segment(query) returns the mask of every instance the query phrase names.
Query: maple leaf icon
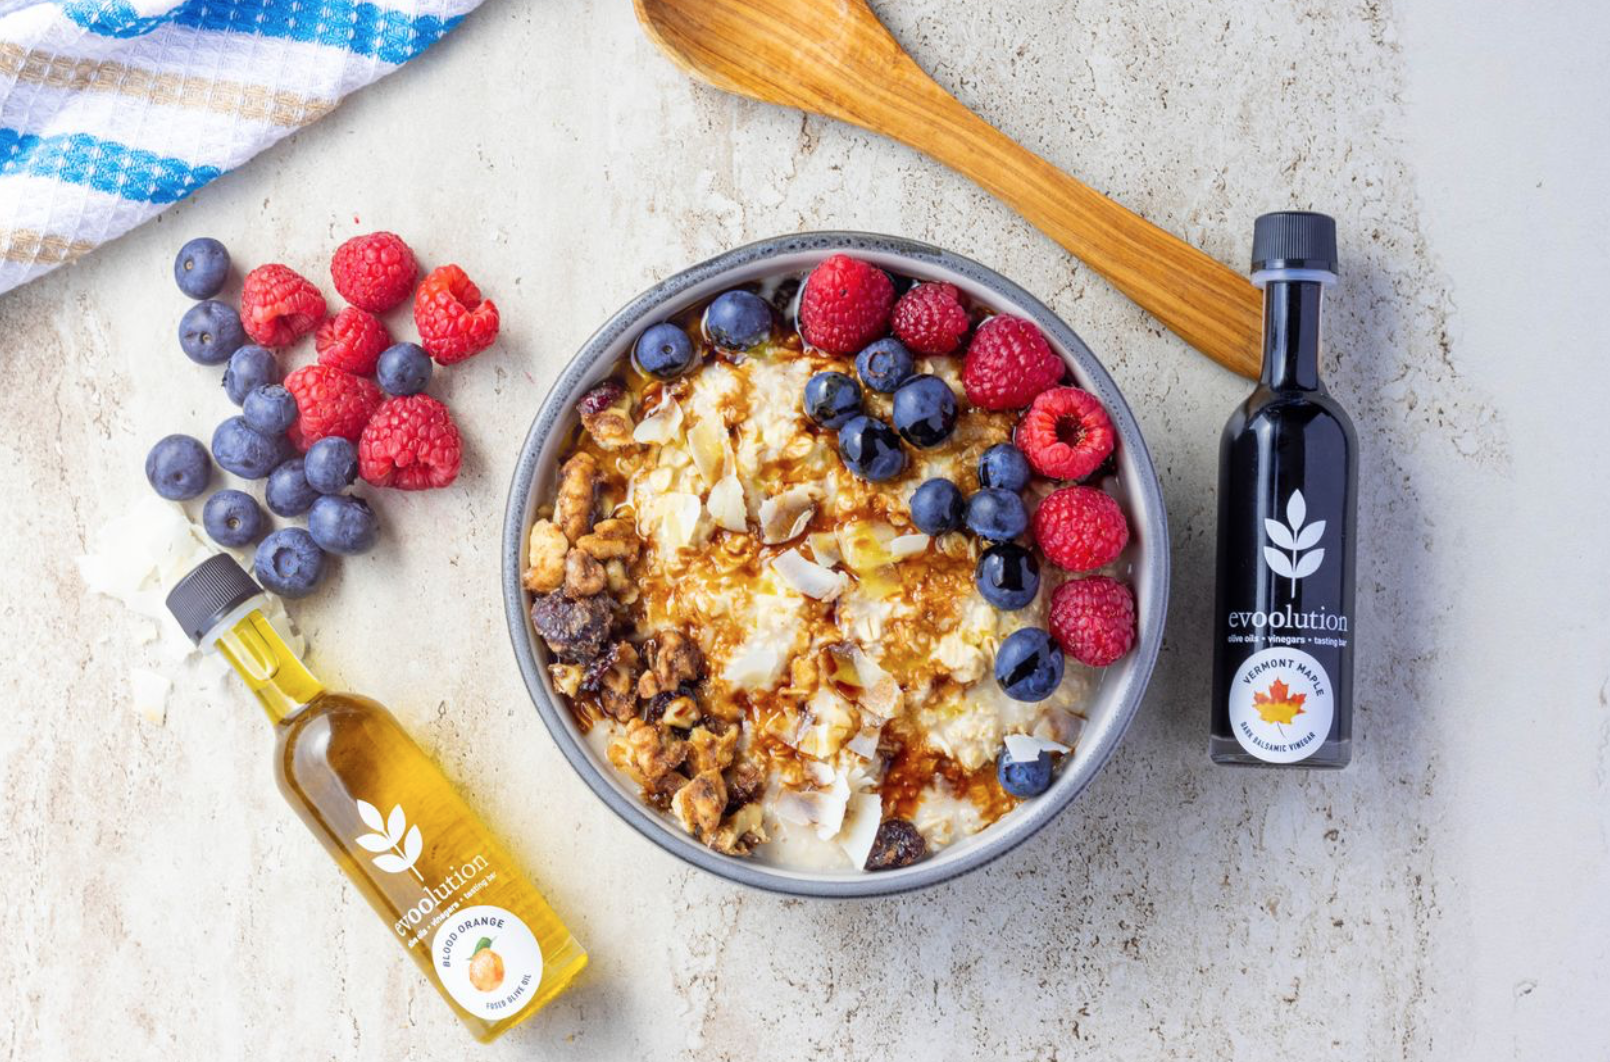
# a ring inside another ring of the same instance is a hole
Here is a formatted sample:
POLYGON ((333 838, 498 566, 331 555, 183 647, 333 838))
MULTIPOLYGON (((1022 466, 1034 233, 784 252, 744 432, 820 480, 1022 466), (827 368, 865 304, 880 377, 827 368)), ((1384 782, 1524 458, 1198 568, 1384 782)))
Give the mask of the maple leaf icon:
POLYGON ((1303 714, 1302 706, 1306 699, 1306 694, 1292 694, 1282 679, 1276 678, 1266 692, 1258 692, 1254 694, 1253 705, 1257 710, 1262 721, 1271 724, 1292 724, 1296 715, 1303 714))

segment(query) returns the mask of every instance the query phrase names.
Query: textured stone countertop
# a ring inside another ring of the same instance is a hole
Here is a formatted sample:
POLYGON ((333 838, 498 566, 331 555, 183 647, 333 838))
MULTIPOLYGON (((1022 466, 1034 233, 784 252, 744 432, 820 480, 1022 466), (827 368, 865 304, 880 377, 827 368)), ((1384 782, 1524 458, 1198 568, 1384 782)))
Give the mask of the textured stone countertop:
POLYGON ((1586 0, 1531 6, 1425 0, 1274 4, 884 0, 877 9, 937 79, 1015 138, 1228 263, 1244 263, 1256 213, 1297 204, 1339 216, 1346 276, 1329 302, 1327 377, 1360 426, 1357 756, 1344 774, 1234 773, 1206 761, 1217 432, 1248 386, 1197 356, 1000 204, 940 166, 859 130, 726 96, 686 81, 638 32, 628 4, 491 1, 422 59, 114 245, 0 300, 0 541, 4 541, 0 859, 0 1059, 47 1059, 818 1059, 1585 1059, 1610 1057, 1610 561, 1610 397, 1602 332, 1610 162, 1598 124, 1610 110, 1610 7, 1586 0), (908 235, 973 255, 1038 294, 1088 340, 1126 391, 1154 453, 1170 507, 1175 573, 1167 640, 1143 711, 1107 770, 1059 820, 1006 860, 928 893, 875 902, 809 903, 746 892, 683 867, 615 821, 565 765, 528 701, 508 647, 498 589, 498 535, 515 449, 555 373, 602 319, 646 285, 718 251, 771 234, 836 226, 908 235), (478 1051, 272 787, 270 730, 239 686, 176 689, 161 723, 132 711, 127 674, 144 649, 120 605, 85 593, 73 563, 95 530, 145 493, 140 461, 154 438, 175 430, 206 436, 227 410, 213 374, 186 363, 171 338, 184 304, 167 271, 184 238, 215 234, 245 263, 279 260, 318 276, 338 240, 377 227, 406 233, 427 262, 462 261, 502 306, 506 330, 496 350, 439 378, 470 451, 455 490, 379 499, 386 539, 293 609, 327 680, 384 699, 503 831, 594 956, 579 987, 495 1046, 478 1051))

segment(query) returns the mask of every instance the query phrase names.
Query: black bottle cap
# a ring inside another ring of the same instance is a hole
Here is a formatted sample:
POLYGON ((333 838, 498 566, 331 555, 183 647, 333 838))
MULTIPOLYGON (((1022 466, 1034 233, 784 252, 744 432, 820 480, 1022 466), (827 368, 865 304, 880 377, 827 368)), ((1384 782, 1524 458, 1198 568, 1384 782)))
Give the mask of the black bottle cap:
POLYGON ((1329 216, 1315 212, 1297 211, 1266 213, 1255 220, 1251 267, 1253 272, 1277 269, 1311 269, 1337 273, 1337 244, 1335 220, 1329 216))
POLYGON ((168 609, 192 641, 198 642, 223 618, 242 603, 263 592, 249 574, 228 554, 218 554, 203 562, 182 578, 169 593, 165 602, 168 609))

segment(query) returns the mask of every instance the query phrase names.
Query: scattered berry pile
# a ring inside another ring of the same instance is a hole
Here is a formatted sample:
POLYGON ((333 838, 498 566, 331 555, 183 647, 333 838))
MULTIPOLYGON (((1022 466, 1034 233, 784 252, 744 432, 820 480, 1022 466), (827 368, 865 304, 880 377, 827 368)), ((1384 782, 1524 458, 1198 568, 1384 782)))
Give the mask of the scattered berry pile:
POLYGON ((150 450, 145 463, 146 478, 161 497, 190 500, 207 492, 214 465, 242 479, 264 481, 262 504, 243 489, 218 489, 202 507, 203 528, 220 545, 239 549, 257 543, 253 570, 262 586, 285 597, 304 597, 321 582, 329 554, 356 555, 374 547, 380 522, 365 498, 347 492, 361 478, 372 486, 419 490, 449 486, 461 470, 462 442, 446 404, 424 393, 436 364, 449 365, 468 359, 493 344, 499 329, 498 309, 456 264, 439 267, 417 284, 419 268, 414 252, 395 234, 380 232, 349 239, 336 250, 331 263, 331 282, 348 304, 333 314, 316 284, 282 264, 262 264, 244 276, 239 311, 217 298, 230 272, 230 253, 217 239, 198 238, 183 245, 174 263, 175 283, 196 302, 182 317, 178 336, 185 356, 202 365, 226 365, 222 386, 240 412, 217 425, 209 448, 189 435, 167 435, 150 450), (411 297, 419 342, 396 342, 380 315, 401 305, 411 297), (282 353, 311 333, 317 361, 283 374, 282 353), (305 526, 274 528, 263 506, 277 517, 305 519, 305 526))
MULTIPOLYGON (((1115 471, 1115 434, 1110 418, 1097 397, 1067 382, 1068 368, 1033 321, 1000 313, 976 320, 956 286, 940 282, 917 283, 896 298, 897 283, 873 264, 840 254, 823 261, 805 280, 799 303, 799 333, 808 344, 831 355, 854 358, 855 372, 819 371, 804 388, 803 409, 811 421, 838 434, 839 451, 848 470, 872 483, 894 480, 908 467, 904 447, 929 448, 946 441, 956 426, 959 400, 939 376, 917 372, 917 357, 960 356, 964 400, 986 410, 1020 412, 1013 442, 996 445, 982 455, 976 468, 980 489, 969 497, 948 478, 922 482, 910 497, 911 523, 930 536, 965 530, 985 543, 974 574, 977 590, 991 605, 1006 612, 1030 606, 1040 591, 1042 560, 1073 574, 1051 594, 1048 629, 1022 628, 1004 638, 997 650, 994 676, 1008 696, 1025 701, 1043 701, 1063 679, 1065 656, 1091 667, 1109 666, 1129 651, 1136 637, 1133 593, 1125 583, 1095 572, 1117 561, 1130 534, 1120 504, 1099 483, 1115 471), (893 395, 891 423, 883 423, 863 410, 863 389, 893 395)), ((998 764, 1002 787, 1020 798, 1039 794, 1051 785, 1054 763, 1050 751, 1019 764, 1003 749, 998 764)))

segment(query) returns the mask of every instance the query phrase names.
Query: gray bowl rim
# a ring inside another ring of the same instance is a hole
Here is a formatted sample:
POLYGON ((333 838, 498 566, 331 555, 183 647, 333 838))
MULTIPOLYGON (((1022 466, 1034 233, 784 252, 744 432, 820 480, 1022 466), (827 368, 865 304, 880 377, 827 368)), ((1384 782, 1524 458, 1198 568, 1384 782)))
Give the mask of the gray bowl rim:
POLYGON ((764 239, 729 250, 660 281, 627 303, 582 345, 544 399, 519 453, 506 505, 502 547, 502 580, 507 621, 517 663, 538 713, 568 762, 598 798, 638 833, 678 859, 737 884, 768 892, 811 898, 851 898, 887 896, 936 885, 975 870, 1014 850, 1073 802, 1113 755, 1139 708, 1160 650, 1168 601, 1170 565, 1166 511, 1156 471, 1132 412, 1105 367, 1073 330, 1038 299, 1004 276, 966 257, 906 238, 854 231, 824 230, 764 239), (1063 768, 1051 790, 975 836, 953 858, 937 857, 897 870, 822 879, 715 853, 612 784, 580 735, 569 712, 550 691, 521 581, 526 534, 535 507, 534 484, 548 438, 565 436, 581 386, 624 334, 658 319, 690 289, 778 256, 806 253, 824 258, 839 251, 896 257, 915 266, 910 275, 958 274, 1026 312, 1073 365, 1079 384, 1103 400, 1120 438, 1120 472, 1129 467, 1131 537, 1142 543, 1148 558, 1134 585, 1140 617, 1136 648, 1122 666, 1118 702, 1099 727, 1087 723, 1074 761, 1063 768))

